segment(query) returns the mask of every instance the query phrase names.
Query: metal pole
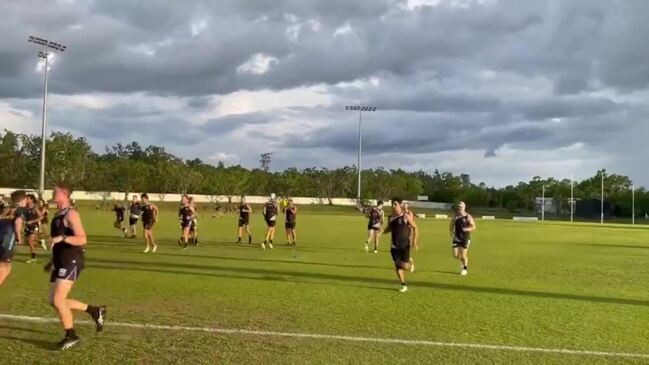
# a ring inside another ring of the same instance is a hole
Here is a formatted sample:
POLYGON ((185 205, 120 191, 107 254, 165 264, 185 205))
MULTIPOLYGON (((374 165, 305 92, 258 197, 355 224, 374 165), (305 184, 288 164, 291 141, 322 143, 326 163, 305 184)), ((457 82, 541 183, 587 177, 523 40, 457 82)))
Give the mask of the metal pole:
POLYGON ((545 185, 543 185, 542 188, 542 202, 541 213, 542 221, 544 221, 545 215, 545 185))
POLYGON ((361 204, 361 177, 362 167, 361 163, 362 147, 362 110, 359 110, 359 121, 358 144, 358 170, 357 193, 357 205, 360 206, 361 204))
POLYGON ((48 58, 46 55, 45 60, 44 82, 43 99, 42 120, 41 147, 41 159, 40 174, 39 193, 42 199, 44 195, 45 181, 45 174, 46 152, 46 138, 47 116, 47 105, 48 83, 48 58))
POLYGON ((601 211, 600 224, 603 224, 604 222, 604 174, 602 171, 601 176, 601 211))
POLYGON ((571 179, 571 191, 570 210, 570 221, 573 222, 574 220, 574 202, 575 204, 574 197, 574 176, 572 176, 571 179))
POLYGON ((636 224, 635 223, 635 192, 634 185, 632 185, 632 225, 636 224))

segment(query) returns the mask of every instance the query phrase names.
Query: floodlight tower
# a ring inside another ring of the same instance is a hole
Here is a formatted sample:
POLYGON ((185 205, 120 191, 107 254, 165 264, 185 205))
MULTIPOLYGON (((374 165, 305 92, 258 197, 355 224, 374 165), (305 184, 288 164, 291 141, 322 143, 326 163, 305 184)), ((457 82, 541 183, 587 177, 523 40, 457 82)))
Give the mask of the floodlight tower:
POLYGON ((362 112, 373 112, 377 110, 377 108, 372 106, 352 106, 348 105, 344 108, 349 111, 359 111, 358 146, 358 157, 357 168, 358 172, 357 191, 357 205, 360 206, 361 204, 361 174, 362 168, 361 164, 362 150, 362 112))
POLYGON ((39 194, 41 198, 43 198, 45 183, 45 171, 46 149, 46 137, 47 115, 47 105, 48 83, 48 74, 50 50, 61 52, 65 51, 66 46, 38 37, 30 36, 27 42, 42 46, 43 50, 38 52, 38 57, 44 59, 44 80, 43 97, 41 143, 41 159, 39 189, 39 194))

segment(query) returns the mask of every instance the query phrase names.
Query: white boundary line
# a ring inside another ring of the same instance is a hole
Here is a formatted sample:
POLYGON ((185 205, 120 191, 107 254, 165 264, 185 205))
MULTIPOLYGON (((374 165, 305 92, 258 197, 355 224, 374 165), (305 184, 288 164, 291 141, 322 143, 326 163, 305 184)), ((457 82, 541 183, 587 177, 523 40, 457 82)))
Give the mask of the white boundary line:
MULTIPOLYGON (((606 357, 649 359, 649 353, 630 353, 564 349, 501 345, 477 344, 433 341, 367 337, 362 337, 305 333, 298 333, 254 330, 177 326, 150 324, 126 323, 108 321, 107 327, 122 327, 144 329, 199 332, 233 335, 244 335, 301 338, 356 342, 429 346, 430 347, 440 347, 463 348, 523 352, 527 352, 606 357)), ((59 323, 58 319, 54 318, 26 316, 22 315, 0 314, 0 319, 36 323, 59 323)), ((84 324, 94 324, 89 321, 75 321, 84 324)))

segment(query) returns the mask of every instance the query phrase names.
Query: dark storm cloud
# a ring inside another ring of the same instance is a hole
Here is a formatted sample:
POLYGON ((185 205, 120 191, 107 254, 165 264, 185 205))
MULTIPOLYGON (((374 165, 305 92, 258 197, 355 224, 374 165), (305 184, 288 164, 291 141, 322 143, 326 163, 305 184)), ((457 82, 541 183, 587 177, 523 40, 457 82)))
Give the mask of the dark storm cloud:
POLYGON ((375 105, 380 111, 367 116, 364 126, 367 157, 391 154, 394 161, 439 152, 477 149, 492 158, 503 145, 522 150, 550 151, 579 143, 602 152, 613 159, 640 152, 623 141, 636 138, 649 114, 645 95, 649 84, 649 21, 649 1, 528 0, 463 1, 464 7, 451 0, 410 10, 400 0, 317 0, 133 1, 129 0, 57 2, 44 6, 40 0, 2 1, 0 33, 5 36, 0 45, 0 99, 38 114, 43 75, 36 71, 36 49, 25 40, 32 33, 64 43, 70 48, 52 65, 50 91, 57 94, 100 94, 162 96, 183 106, 173 112, 155 105, 138 105, 128 102, 98 110, 53 108, 51 115, 52 126, 108 141, 134 138, 177 146, 190 146, 220 138, 218 145, 239 146, 235 131, 244 130, 250 142, 250 156, 240 156, 242 161, 255 161, 259 144, 286 149, 302 163, 319 165, 331 153, 350 153, 357 149, 355 114, 343 112, 343 105, 355 103, 375 105), (221 95, 244 90, 282 90, 315 85, 322 88, 333 104, 320 107, 298 107, 230 116, 208 117, 221 95), (274 122, 295 121, 284 136, 277 137, 274 122), (241 67, 255 57, 268 64, 241 67))

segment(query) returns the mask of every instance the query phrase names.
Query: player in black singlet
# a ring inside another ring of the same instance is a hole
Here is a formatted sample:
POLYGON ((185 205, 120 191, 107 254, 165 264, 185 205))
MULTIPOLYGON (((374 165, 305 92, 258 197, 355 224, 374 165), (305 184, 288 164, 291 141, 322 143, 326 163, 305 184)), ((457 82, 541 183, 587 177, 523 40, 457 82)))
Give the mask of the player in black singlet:
POLYGON ((157 245, 154 238, 153 232, 153 228, 157 220, 158 214, 158 210, 157 206, 152 204, 149 199, 148 194, 144 193, 141 196, 141 200, 142 202, 140 206, 144 233, 144 237, 146 246, 144 253, 153 252, 154 254, 157 250, 157 245))
POLYGON ((47 251, 47 241, 49 238, 49 229, 47 229, 49 222, 49 207, 48 203, 44 200, 40 198, 38 208, 40 213, 41 219, 39 223, 39 233, 40 243, 43 250, 47 251))
POLYGON ((189 197, 188 200, 192 213, 189 231, 189 243, 195 247, 198 243, 198 236, 197 231, 198 219, 197 221, 198 216, 194 201, 194 197, 189 197))
POLYGON ((460 275, 468 275, 468 252, 471 241, 471 232, 475 231, 476 227, 475 222, 472 216, 466 212, 466 206, 464 202, 460 201, 455 207, 456 213, 450 224, 450 234, 452 238, 453 256, 461 262, 461 268, 460 275))
POLYGON ((128 237, 135 239, 137 230, 137 224, 139 220, 142 213, 141 204, 138 200, 137 195, 133 195, 132 200, 129 205, 129 231, 128 237))
POLYGON ((410 257, 411 239, 412 232, 414 232, 414 236, 412 239, 416 247, 418 240, 418 229, 416 224, 403 209, 403 200, 399 198, 392 198, 392 214, 389 219, 389 223, 384 232, 391 234, 391 255, 396 269, 397 275, 401 284, 400 292, 405 292, 408 290, 405 279, 405 273, 407 270, 414 271, 414 263, 410 257))
POLYGON ((23 189, 11 193, 11 202, 5 205, 0 214, 0 287, 10 274, 12 266, 13 254, 17 243, 22 243, 20 233, 23 228, 25 220, 24 215, 24 208, 26 204, 26 193, 23 189))
POLYGON ((191 224, 193 217, 194 213, 192 208, 189 203, 189 198, 187 195, 183 195, 181 199, 181 205, 178 214, 180 222, 181 236, 179 241, 179 245, 185 249, 187 248, 190 243, 189 241, 191 224))
POLYGON ((298 208, 293 204, 293 199, 288 199, 286 208, 285 209, 285 227, 287 238, 287 245, 291 245, 296 246, 296 224, 298 208))
POLYGON ((267 226, 267 230, 264 241, 261 245, 262 249, 266 250, 266 247, 273 249, 273 242, 279 208, 277 203, 275 199, 275 194, 271 194, 270 198, 263 208, 262 213, 267 226))
POLYGON ((127 236, 127 232, 123 225, 125 219, 125 215, 126 209, 123 205, 114 204, 114 206, 112 210, 115 214, 115 216, 114 227, 122 232, 123 236, 125 237, 127 236))
POLYGON ((87 238, 79 213, 71 205, 70 196, 72 192, 71 188, 65 184, 60 184, 55 187, 53 195, 57 205, 58 211, 51 221, 51 238, 50 242, 52 253, 52 261, 44 268, 51 273, 50 279, 51 285, 49 302, 57 311, 62 325, 65 331, 65 338, 58 343, 60 349, 65 350, 77 344, 79 340, 73 326, 73 311, 83 311, 90 314, 96 326, 98 332, 103 329, 106 311, 105 306, 92 306, 73 299, 67 299, 69 294, 84 267, 85 255, 85 249, 87 238))
POLYGON ((36 204, 37 200, 36 196, 32 194, 27 195, 25 210, 24 212, 25 224, 24 234, 30 250, 30 258, 25 263, 32 263, 36 262, 36 252, 39 230, 39 223, 41 220, 40 212, 36 204))
POLYGON ((252 213, 252 209, 250 205, 246 201, 246 197, 242 195, 240 199, 239 213, 238 228, 238 238, 237 243, 241 243, 244 231, 248 234, 248 243, 251 244, 253 240, 251 231, 250 226, 250 214, 252 213))
POLYGON ((376 206, 369 209, 367 213, 368 220, 368 237, 365 243, 365 251, 369 253, 369 244, 373 241, 374 249, 374 253, 378 253, 378 248, 383 227, 384 220, 383 201, 378 201, 376 206))

